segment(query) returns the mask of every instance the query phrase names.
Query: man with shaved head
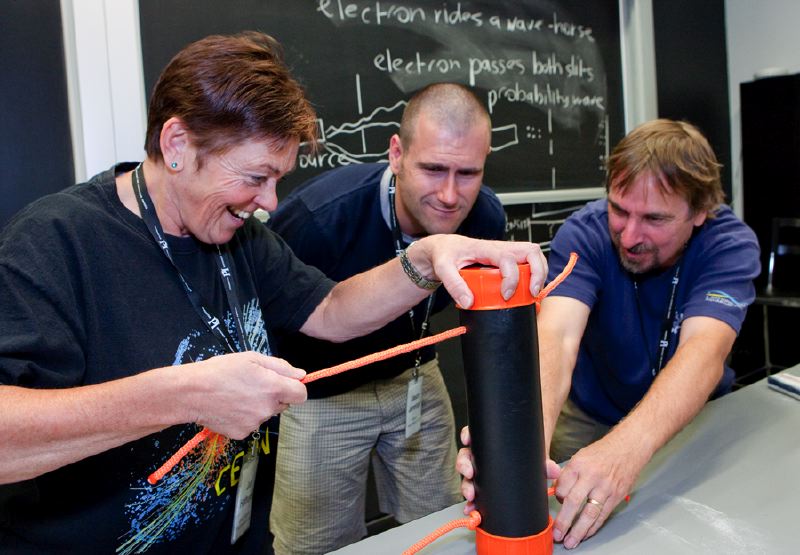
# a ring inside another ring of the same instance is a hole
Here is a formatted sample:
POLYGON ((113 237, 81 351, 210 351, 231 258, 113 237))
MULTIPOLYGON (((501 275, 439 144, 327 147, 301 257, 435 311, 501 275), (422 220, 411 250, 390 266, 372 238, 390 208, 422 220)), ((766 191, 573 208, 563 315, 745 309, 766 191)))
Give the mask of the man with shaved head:
MULTIPOLYGON (((320 554, 354 542, 365 536, 364 507, 369 460, 373 460, 381 510, 403 523, 461 501, 454 465, 456 451, 453 413, 433 347, 428 348, 308 385, 309 402, 289 409, 282 417, 271 528, 275 536, 275 554, 320 554)), ((486 157, 490 151, 491 121, 483 105, 466 87, 454 84, 433 84, 416 93, 405 108, 399 130, 389 141, 389 164, 355 164, 324 173, 293 191, 270 218, 269 225, 284 238, 301 260, 322 270, 333 280, 342 280, 393 258, 419 238, 432 234, 455 233, 483 239, 502 239, 505 216, 498 198, 482 182, 486 157)), ((444 290, 438 290, 430 298, 385 327, 365 337, 337 345, 299 335, 280 338, 282 350, 289 362, 310 372, 426 336, 429 318, 452 301, 444 290)), ((439 283, 424 281, 423 286, 435 288, 439 283)))

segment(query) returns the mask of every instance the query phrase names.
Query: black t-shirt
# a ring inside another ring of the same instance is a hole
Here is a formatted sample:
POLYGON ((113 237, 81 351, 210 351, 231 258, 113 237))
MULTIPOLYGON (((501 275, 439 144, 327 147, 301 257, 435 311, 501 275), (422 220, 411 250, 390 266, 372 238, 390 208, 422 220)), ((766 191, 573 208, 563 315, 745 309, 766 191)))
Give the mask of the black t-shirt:
MULTIPOLYGON (((147 231, 143 221, 126 209, 117 198, 113 168, 83 183, 35 202, 10 222, 0 236, 0 383, 35 388, 64 388, 106 382, 154 368, 203 360, 225 352, 191 305, 175 271, 147 231)), ((270 550, 267 528, 277 435, 264 432, 250 531, 233 547, 229 546, 233 506, 245 443, 225 440, 215 452, 207 440, 155 487, 146 482, 147 477, 199 430, 191 424, 172 427, 22 483, 0 486, 0 550, 4 553, 131 553, 146 549, 146 553, 260 553, 270 550)), ((334 284, 321 273, 299 261, 281 239, 255 221, 248 221, 228 244, 239 284, 240 306, 253 350, 266 352, 269 333, 279 329, 297 331, 334 284)), ((216 250, 189 238, 167 237, 177 263, 191 285, 197 289, 238 342, 237 334, 213 257, 216 250)), ((133 169, 127 164, 117 171, 133 169)))
MULTIPOLYGON (((381 203, 381 182, 387 164, 355 164, 323 173, 293 191, 271 216, 267 224, 285 240, 301 260, 320 269, 331 279, 340 281, 384 263, 396 256, 392 233, 383 215, 381 203)), ((426 307, 427 300, 414 307, 414 325, 406 313, 373 333, 344 343, 332 343, 318 340, 299 334, 279 334, 278 339, 282 354, 296 366, 312 371, 330 366, 418 339, 426 307)), ((308 391, 309 398, 321 398, 345 392, 373 380, 393 377, 414 366, 416 353, 412 352, 309 384, 308 391)), ((485 239, 501 239, 504 233, 505 215, 500 201, 488 187, 482 186, 472 209, 457 231, 461 235, 485 239)), ((441 311, 451 300, 444 287, 436 291, 432 314, 441 311)), ((422 362, 430 360, 435 356, 434 346, 422 350, 422 362)))

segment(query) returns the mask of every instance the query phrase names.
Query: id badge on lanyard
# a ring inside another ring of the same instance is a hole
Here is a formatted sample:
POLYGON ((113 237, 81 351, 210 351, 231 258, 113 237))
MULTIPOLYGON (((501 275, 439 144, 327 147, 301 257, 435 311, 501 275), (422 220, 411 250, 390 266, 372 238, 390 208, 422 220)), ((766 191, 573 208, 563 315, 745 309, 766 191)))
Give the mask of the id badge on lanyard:
POLYGON ((245 452, 244 456, 236 495, 231 538, 231 546, 249 529, 251 524, 253 496, 258 465, 259 434, 254 434, 253 438, 245 452))
POLYGON ((417 374, 409 380, 407 391, 406 414, 405 437, 409 438, 420 430, 421 426, 422 392, 422 377, 417 374))
MULTIPOLYGON (((422 378, 419 374, 421 355, 419 349, 416 354, 414 370, 408 383, 407 390, 405 432, 405 437, 409 438, 421 430, 422 410, 422 378)), ((395 204, 395 178, 393 174, 388 189, 388 198, 390 221, 395 247, 396 255, 400 255, 403 248, 402 238, 397 219, 395 204)), ((424 337, 428 328, 435 292, 429 296, 423 321, 421 325, 420 339, 424 337)), ((414 310, 408 311, 413 334, 415 329, 414 316, 414 310)))

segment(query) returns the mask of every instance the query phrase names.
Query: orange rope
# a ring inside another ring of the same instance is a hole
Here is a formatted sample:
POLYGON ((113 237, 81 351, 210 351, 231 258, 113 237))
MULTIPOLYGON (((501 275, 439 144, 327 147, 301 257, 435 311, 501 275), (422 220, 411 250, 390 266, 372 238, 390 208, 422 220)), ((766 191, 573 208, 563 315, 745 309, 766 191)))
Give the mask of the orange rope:
MULTIPOLYGON (((310 373, 301 379, 301 383, 307 384, 322 378, 329 377, 340 373, 422 348, 463 334, 467 331, 464 325, 450 330, 401 345, 325 369, 310 373)), ((183 446, 158 469, 148 477, 148 482, 154 485, 164 477, 179 462, 200 443, 213 433, 208 429, 204 428, 183 446)), ((569 261, 563 271, 534 298, 538 310, 539 303, 570 274, 578 258, 577 253, 571 253, 569 261)))
MULTIPOLYGON (((404 551, 402 555, 413 555, 440 537, 460 527, 466 527, 471 530, 477 529, 481 522, 481 517, 479 511, 473 510, 468 518, 453 520, 443 525, 404 551)), ((555 493, 555 485, 547 489, 547 495, 552 497, 555 493)), ((625 502, 630 502, 630 495, 624 497, 625 502)))
POLYGON ((481 517, 478 511, 472 510, 468 518, 458 519, 445 524, 433 532, 404 551, 402 555, 413 555, 440 537, 460 527, 466 527, 470 530, 475 530, 481 524, 481 517))
MULTIPOLYGON (((472 510, 469 518, 459 519, 451 521, 443 525, 404 551, 402 555, 413 555, 440 537, 460 527, 466 527, 471 530, 477 529, 481 522, 481 517, 479 511, 472 510)), ((553 496, 555 491, 555 485, 547 489, 547 496, 553 496)))
POLYGON ((204 428, 199 432, 182 447, 159 468, 146 479, 151 485, 155 485, 159 481, 179 462, 200 443, 213 433, 208 428, 204 428))
POLYGON ((427 337, 375 353, 325 369, 310 373, 300 380, 302 383, 307 384, 322 378, 328 377, 353 369, 409 352, 464 334, 467 331, 464 325, 432 336, 427 337))
POLYGON ((544 287, 536 297, 533 298, 538 312, 540 302, 552 292, 572 271, 579 257, 576 252, 572 252, 566 265, 560 274, 553 279, 548 285, 544 287))
MULTIPOLYGON (((461 326, 441 333, 404 344, 348 362, 315 372, 307 375, 300 381, 305 384, 321 378, 328 377, 349 370, 405 353, 464 334, 467 328, 461 326)), ((207 428, 203 428, 171 457, 157 470, 150 475, 147 480, 150 484, 154 485, 168 473, 190 452, 200 443, 213 433, 207 428)))

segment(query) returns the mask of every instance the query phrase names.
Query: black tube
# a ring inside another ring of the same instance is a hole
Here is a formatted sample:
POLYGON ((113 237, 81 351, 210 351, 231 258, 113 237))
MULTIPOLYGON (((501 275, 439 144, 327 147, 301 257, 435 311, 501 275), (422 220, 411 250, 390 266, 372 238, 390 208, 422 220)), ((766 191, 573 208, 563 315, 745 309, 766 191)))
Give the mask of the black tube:
POLYGON ((475 467, 476 507, 482 518, 480 528, 492 535, 513 538, 527 537, 542 532, 548 525, 549 520, 538 351, 538 340, 534 304, 505 309, 485 310, 460 310, 460 321, 468 330, 461 340, 467 389, 469 418, 475 467))

